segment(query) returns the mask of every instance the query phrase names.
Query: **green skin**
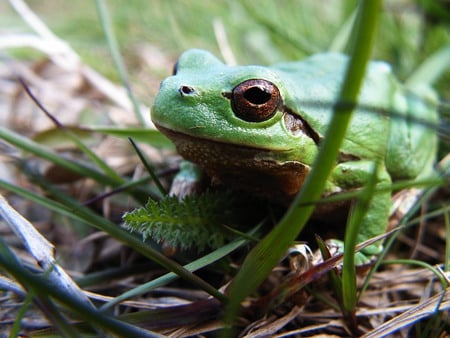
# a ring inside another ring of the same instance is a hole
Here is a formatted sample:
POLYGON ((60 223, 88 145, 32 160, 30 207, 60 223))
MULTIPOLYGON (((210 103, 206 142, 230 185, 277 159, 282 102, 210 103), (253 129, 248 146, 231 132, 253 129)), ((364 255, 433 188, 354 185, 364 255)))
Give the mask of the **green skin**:
MULTIPOLYGON (((334 104, 339 93, 348 59, 345 55, 334 53, 318 54, 301 61, 277 64, 270 67, 254 66, 227 66, 210 53, 202 50, 189 50, 182 54, 177 64, 176 74, 163 81, 152 110, 152 119, 156 126, 174 142, 179 153, 186 159, 196 164, 217 182, 263 196, 276 202, 288 205, 301 187, 316 157, 320 143, 328 127, 334 104), (241 112, 246 108, 235 108, 245 99, 233 96, 233 89, 248 79, 267 80, 278 88, 279 98, 267 116, 258 116, 269 104, 261 95, 265 93, 276 97, 269 89, 256 90, 258 98, 249 100, 256 117, 241 112)), ((436 109, 402 87, 395 79, 389 66, 382 62, 370 62, 359 98, 359 105, 353 117, 340 150, 340 154, 323 193, 323 197, 362 188, 372 175, 375 161, 380 163, 377 186, 388 186, 394 180, 414 179, 431 173, 436 151, 437 138, 431 129, 403 118, 392 118, 378 112, 391 112, 433 123, 438 119, 436 109)), ((361 228, 358 243, 385 232, 391 205, 391 192, 384 190, 373 197, 361 228)), ((374 244, 358 253, 357 261, 361 264, 382 251, 382 244, 374 244)), ((327 215, 345 207, 343 203, 325 204, 316 208, 316 214, 327 215)))

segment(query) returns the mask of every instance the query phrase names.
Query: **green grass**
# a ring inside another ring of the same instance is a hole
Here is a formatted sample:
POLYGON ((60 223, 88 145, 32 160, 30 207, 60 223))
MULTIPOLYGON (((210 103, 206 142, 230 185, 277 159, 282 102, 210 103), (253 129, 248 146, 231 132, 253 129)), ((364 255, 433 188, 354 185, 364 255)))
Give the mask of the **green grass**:
MULTIPOLYGON (((71 2, 51 0, 43 2, 30 2, 31 7, 56 35, 71 45, 86 63, 116 82, 130 83, 128 95, 136 99, 135 110, 140 102, 151 103, 158 87, 149 88, 149 79, 158 81, 171 73, 170 66, 183 50, 194 47, 207 49, 216 54, 229 47, 239 64, 268 64, 279 61, 296 60, 316 52, 331 50, 345 51, 354 40, 353 57, 358 66, 346 84, 357 86, 342 88, 342 97, 351 101, 354 97, 364 64, 370 56, 390 62, 399 79, 416 83, 432 82, 440 95, 442 102, 450 102, 450 71, 448 66, 450 42, 448 18, 433 14, 432 19, 421 12, 423 1, 401 0, 385 1, 379 17, 370 17, 376 21, 353 26, 356 1, 298 1, 267 1, 263 7, 259 1, 168 1, 118 0, 105 2, 103 17, 110 17, 111 26, 101 20, 94 1, 71 2), (214 21, 224 26, 227 40, 218 42, 214 33, 214 21), (160 62, 155 54, 142 58, 143 47, 154 47, 163 57, 165 62, 160 62), (376 32, 374 41, 366 36, 376 32), (109 44, 104 34, 110 30, 109 44)), ((22 256, 12 251, 13 244, 0 241, 0 257, 1 271, 35 294, 35 305, 53 315, 48 316, 54 327, 69 336, 101 329, 120 335, 144 334, 136 324, 147 324, 142 318, 135 322, 125 315, 117 318, 104 310, 132 297, 137 297, 174 281, 176 275, 184 280, 176 286, 202 290, 229 306, 228 320, 232 323, 242 301, 258 294, 257 288, 267 276, 307 221, 312 206, 303 207, 305 201, 317 200, 338 148, 337 139, 324 145, 320 168, 299 196, 294 205, 273 231, 250 251, 254 239, 261 237, 261 232, 254 231, 198 259, 180 258, 185 267, 164 255, 150 244, 142 242, 141 237, 120 227, 120 220, 111 221, 66 189, 49 182, 49 178, 29 166, 32 156, 95 182, 90 195, 99 196, 106 188, 114 190, 114 201, 120 210, 128 210, 144 204, 148 196, 160 198, 160 190, 152 178, 141 178, 137 183, 130 174, 118 174, 91 150, 91 141, 98 135, 122 138, 130 137, 164 155, 173 151, 173 147, 155 131, 140 127, 95 125, 83 129, 58 127, 33 139, 22 136, 17 132, 0 127, 0 139, 22 151, 14 162, 29 184, 26 188, 14 185, 0 179, 0 190, 14 194, 51 212, 52 220, 63 219, 70 227, 81 223, 85 229, 99 229, 155 264, 149 270, 156 271, 162 267, 167 274, 149 281, 136 278, 142 284, 123 290, 119 286, 113 296, 102 308, 89 308, 57 289, 51 290, 44 274, 36 274, 25 265, 22 256), (65 158, 54 146, 59 143, 72 143, 82 161, 65 158), (219 294, 216 274, 229 276, 232 280, 229 294, 219 294), (90 324, 90 330, 83 325, 71 328, 65 324, 73 318, 80 319, 90 324), (55 299, 71 312, 58 313, 60 306, 55 299), (190 273, 203 268, 201 276, 190 273), (243 262, 239 272, 234 268, 243 262)), ((352 327, 357 300, 351 255, 347 255, 343 280, 335 283, 338 301, 349 326, 357 334, 357 327, 352 327)), ((5 34, 29 29, 5 4, 0 4, 0 27, 5 34)), ((9 57, 18 60, 37 60, 43 55, 28 48, 7 51, 9 57)), ((96 277, 93 287, 106 283, 114 266, 99 266, 100 271, 91 271, 96 277)), ((170 170, 170 161, 155 162, 155 173, 167 185, 165 177, 170 170)), ((448 229, 448 201, 444 197, 432 208, 437 215, 446 215, 448 229)), ((448 124, 441 129, 441 156, 447 155, 448 149, 448 124)), ((449 113, 448 104, 442 104, 442 117, 448 121, 449 113)), ((331 263, 322 270, 312 270, 322 275, 333 267, 331 263)), ((287 280, 285 290, 298 290, 287 280)), ((347 121, 340 121, 341 125, 337 130, 344 132, 347 121)), ((263 223, 270 223, 276 216, 269 214, 263 223)), ((299 286, 311 277, 301 275, 299 286)), ((281 288, 276 295, 282 300, 285 289, 281 288)), ((171 320, 170 314, 155 318, 171 320)), ((365 194, 373 194, 370 183, 365 194)), ((148 310, 151 315, 160 316, 157 311, 148 310)), ((126 273, 122 266, 117 273, 126 273)), ((139 275, 135 271, 127 277, 139 275)), ((20 316, 26 317, 22 308, 20 316)), ((411 262, 398 260, 404 264, 411 262)))

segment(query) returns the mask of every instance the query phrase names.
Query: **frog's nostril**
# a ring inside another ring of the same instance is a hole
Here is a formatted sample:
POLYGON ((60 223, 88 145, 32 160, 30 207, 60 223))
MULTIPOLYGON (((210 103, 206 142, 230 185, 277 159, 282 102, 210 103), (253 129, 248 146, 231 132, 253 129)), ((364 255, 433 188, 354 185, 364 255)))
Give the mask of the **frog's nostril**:
POLYGON ((185 96, 194 94, 195 93, 195 89, 192 87, 185 85, 183 85, 179 87, 178 92, 179 92, 181 96, 185 96))

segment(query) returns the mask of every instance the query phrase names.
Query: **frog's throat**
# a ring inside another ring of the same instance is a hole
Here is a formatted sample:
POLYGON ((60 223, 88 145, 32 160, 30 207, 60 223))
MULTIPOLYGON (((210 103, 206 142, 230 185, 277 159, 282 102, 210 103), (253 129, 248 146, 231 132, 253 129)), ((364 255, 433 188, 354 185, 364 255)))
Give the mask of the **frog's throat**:
POLYGON ((188 160, 198 165, 213 179, 238 190, 242 190, 268 198, 282 204, 288 204, 296 195, 310 170, 309 166, 297 161, 278 161, 272 158, 274 154, 271 150, 255 148, 198 138, 157 125, 159 130, 174 142, 179 154, 188 160))

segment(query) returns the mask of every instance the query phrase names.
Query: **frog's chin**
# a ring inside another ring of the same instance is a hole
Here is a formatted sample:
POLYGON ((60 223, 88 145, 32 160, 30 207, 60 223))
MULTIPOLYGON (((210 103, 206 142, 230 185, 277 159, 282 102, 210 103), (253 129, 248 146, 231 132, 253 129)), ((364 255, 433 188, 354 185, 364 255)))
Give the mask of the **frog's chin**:
POLYGON ((311 167, 297 161, 283 161, 277 160, 277 151, 233 144, 224 143, 202 138, 197 138, 181 132, 174 131, 156 124, 157 128, 165 135, 174 142, 179 154, 188 160, 198 165, 214 180, 237 189, 244 190, 270 199, 282 204, 287 204, 293 199, 303 183, 311 167))
POLYGON ((285 152, 285 149, 277 149, 254 145, 242 144, 228 142, 220 140, 216 138, 210 138, 206 136, 194 135, 188 132, 177 130, 172 129, 155 122, 153 122, 156 128, 160 131, 177 145, 181 142, 187 142, 195 148, 204 146, 204 144, 208 144, 208 147, 214 144, 218 147, 225 149, 225 148, 229 148, 236 152, 238 148, 239 149, 246 149, 249 151, 259 153, 272 153, 276 154, 285 152))

